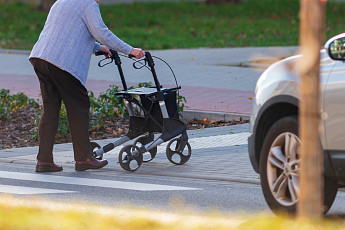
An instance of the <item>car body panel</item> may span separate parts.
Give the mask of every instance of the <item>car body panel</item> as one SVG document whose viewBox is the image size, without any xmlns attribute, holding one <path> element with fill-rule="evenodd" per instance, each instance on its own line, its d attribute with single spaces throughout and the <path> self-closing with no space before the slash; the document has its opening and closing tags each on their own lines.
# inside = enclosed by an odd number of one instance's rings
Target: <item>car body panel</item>
<svg viewBox="0 0 345 230">
<path fill-rule="evenodd" d="M 298 68 L 302 63 L 301 55 L 296 55 L 283 60 L 272 65 L 261 75 L 257 82 L 250 123 L 250 130 L 251 134 L 248 139 L 248 147 L 250 159 L 254 170 L 259 173 L 263 193 L 267 203 L 273 211 L 283 210 L 289 212 L 296 212 L 298 199 L 300 168 L 300 147 L 301 141 L 298 134 L 299 124 L 298 120 L 301 85 Z M 324 49 L 320 51 L 320 108 L 320 123 L 319 127 L 321 148 L 323 152 L 324 196 L 323 204 L 326 213 L 333 203 L 339 187 L 345 187 L 345 56 L 345 32 L 328 40 Z M 310 76 L 306 76 L 303 82 L 310 82 L 316 80 Z M 308 86 L 303 88 L 303 93 L 308 94 Z"/>
<path fill-rule="evenodd" d="M 335 65 L 329 78 L 328 79 L 327 84 L 325 88 L 324 109 L 324 119 L 327 144 L 327 149 L 334 150 L 345 150 L 345 129 L 343 125 L 345 125 L 345 63 L 338 61 Z"/>
<path fill-rule="evenodd" d="M 270 119 L 268 114 L 266 112 L 268 107 L 281 103 L 294 105 L 298 108 L 299 99 L 300 95 L 299 91 L 298 62 L 302 55 L 296 55 L 283 60 L 272 65 L 262 74 L 258 80 L 255 91 L 255 96 L 253 103 L 252 112 L 250 122 L 250 131 L 252 134 L 248 140 L 249 153 L 252 165 L 255 171 L 259 171 L 259 153 L 255 143 L 259 135 L 261 135 L 258 126 L 260 126 L 260 122 L 265 119 Z M 320 61 L 320 89 L 321 87 L 320 95 L 320 111 L 324 118 L 327 118 L 327 114 L 332 114 L 337 113 L 328 111 L 330 107 L 324 107 L 324 102 L 330 100 L 330 95 L 328 98 L 324 98 L 324 92 L 329 90 L 326 86 L 326 82 L 331 80 L 329 76 L 337 61 L 331 60 L 324 49 L 319 52 L 321 56 Z M 320 128 L 321 130 L 321 143 L 324 149 L 328 148 L 325 130 L 325 125 L 330 125 L 323 120 L 321 120 Z"/>
<path fill-rule="evenodd" d="M 330 159 L 330 163 L 328 167 L 329 168 L 325 167 L 325 169 L 326 175 L 327 175 L 334 178 L 338 181 L 339 185 L 344 186 L 345 184 L 345 154 L 344 150 L 339 151 L 335 150 L 329 150 L 327 151 L 328 155 L 328 159 Z"/>
<path fill-rule="evenodd" d="M 260 108 L 257 113 L 255 117 L 256 118 L 251 117 L 250 122 L 250 130 L 251 134 L 248 139 L 248 148 L 251 162 L 254 169 L 258 174 L 259 172 L 259 159 L 258 152 L 256 152 L 256 145 L 255 141 L 257 138 L 257 136 L 261 135 L 258 126 L 261 125 L 260 118 L 268 116 L 270 116 L 265 114 L 269 107 L 272 107 L 277 104 L 285 103 L 289 103 L 297 107 L 298 107 L 298 100 L 296 97 L 289 95 L 277 95 L 279 96 L 272 97 L 265 103 L 260 107 L 256 106 L 252 106 L 258 109 L 259 108 Z M 257 119 L 256 122 L 251 122 L 255 120 L 253 119 Z"/>
</svg>

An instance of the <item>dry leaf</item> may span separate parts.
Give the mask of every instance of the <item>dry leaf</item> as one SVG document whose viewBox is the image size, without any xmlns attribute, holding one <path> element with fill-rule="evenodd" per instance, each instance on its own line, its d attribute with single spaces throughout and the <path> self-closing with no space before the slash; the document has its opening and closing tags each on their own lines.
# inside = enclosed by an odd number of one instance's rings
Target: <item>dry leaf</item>
<svg viewBox="0 0 345 230">
<path fill-rule="evenodd" d="M 200 121 L 202 122 L 200 123 L 207 124 L 209 123 L 209 118 L 208 117 L 206 118 Z"/>
</svg>

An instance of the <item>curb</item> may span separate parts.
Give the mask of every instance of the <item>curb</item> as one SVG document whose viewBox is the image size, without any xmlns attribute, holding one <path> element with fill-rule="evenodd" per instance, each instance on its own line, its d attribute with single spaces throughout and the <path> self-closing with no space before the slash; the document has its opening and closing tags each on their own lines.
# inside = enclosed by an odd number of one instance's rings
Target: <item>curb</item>
<svg viewBox="0 0 345 230">
<path fill-rule="evenodd" d="M 30 55 L 31 51 L 32 50 L 24 50 L 8 49 L 0 49 L 0 53 L 11 54 L 17 54 Z"/>
<path fill-rule="evenodd" d="M 200 120 L 207 118 L 210 120 L 219 121 L 226 121 L 224 122 L 236 121 L 249 120 L 251 115 L 245 114 L 230 113 L 218 112 L 204 111 L 188 110 L 184 110 L 182 113 L 183 120 L 188 122 L 195 119 Z"/>
</svg>

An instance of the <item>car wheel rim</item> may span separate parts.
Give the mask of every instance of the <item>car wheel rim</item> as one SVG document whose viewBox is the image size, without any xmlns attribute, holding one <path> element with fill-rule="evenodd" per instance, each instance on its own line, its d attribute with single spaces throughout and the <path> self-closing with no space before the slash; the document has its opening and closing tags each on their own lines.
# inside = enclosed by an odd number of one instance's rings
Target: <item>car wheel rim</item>
<svg viewBox="0 0 345 230">
<path fill-rule="evenodd" d="M 269 186 L 274 197 L 280 204 L 286 206 L 290 206 L 295 205 L 298 201 L 299 197 L 299 151 L 301 142 L 297 135 L 289 132 L 286 132 L 279 135 L 273 142 L 271 146 L 270 151 L 268 155 L 267 168 L 267 177 Z"/>
</svg>

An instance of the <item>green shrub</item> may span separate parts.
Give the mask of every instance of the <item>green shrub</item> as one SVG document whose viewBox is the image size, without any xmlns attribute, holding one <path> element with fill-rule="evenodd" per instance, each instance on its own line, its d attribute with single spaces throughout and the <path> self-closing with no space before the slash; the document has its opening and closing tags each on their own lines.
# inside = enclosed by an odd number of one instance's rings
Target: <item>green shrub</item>
<svg viewBox="0 0 345 230">
<path fill-rule="evenodd" d="M 184 96 L 178 95 L 177 99 L 178 111 L 180 117 L 184 117 L 182 116 L 182 112 L 184 111 L 185 104 L 183 103 L 186 103 L 186 98 Z"/>
<path fill-rule="evenodd" d="M 116 118 L 124 118 L 128 117 L 127 109 L 122 98 L 114 95 L 120 91 L 118 86 L 114 85 L 110 85 L 109 89 L 107 89 L 105 93 L 101 93 L 96 99 L 93 92 L 89 90 L 90 106 L 90 120 L 89 131 L 100 129 L 104 125 L 105 121 L 116 122 Z M 14 119 L 18 110 L 21 109 L 27 108 L 28 105 L 32 106 L 36 108 L 36 118 L 35 120 L 36 128 L 31 138 L 36 139 L 38 138 L 38 129 L 42 111 L 42 108 L 38 106 L 34 99 L 31 99 L 22 93 L 10 94 L 10 90 L 4 89 L 0 89 L 0 120 L 10 121 Z M 63 138 L 70 134 L 67 112 L 64 103 L 62 103 L 59 118 L 59 124 L 56 136 L 58 138 Z M 178 107 L 178 111 L 180 115 L 184 108 L 185 97 L 179 95 L 177 99 Z M 152 82 L 142 82 L 144 83 L 139 83 L 137 87 L 152 87 Z M 141 112 L 139 108 L 135 108 L 135 111 L 140 114 Z M 134 88 L 133 86 L 128 89 Z"/>
<path fill-rule="evenodd" d="M 120 91 L 119 87 L 115 85 L 110 85 L 106 92 L 102 93 L 96 98 L 93 92 L 91 91 L 88 92 L 90 100 L 90 118 L 89 131 L 94 131 L 102 128 L 105 122 L 116 122 L 116 119 L 121 118 L 127 118 L 128 116 L 127 110 L 124 102 L 122 98 L 114 95 Z M 68 120 L 66 108 L 62 102 L 60 113 L 58 130 L 56 136 L 56 137 L 60 138 L 64 138 L 70 133 Z M 38 128 L 41 114 L 41 110 L 38 110 L 35 122 L 36 124 L 36 129 L 32 136 L 33 140 L 38 138 Z M 184 108 L 185 97 L 179 95 L 177 99 L 178 107 L 178 111 L 180 115 Z M 153 83 L 149 82 L 144 82 L 138 84 L 137 88 L 142 87 L 151 87 Z M 139 108 L 135 107 L 135 113 L 142 114 Z M 133 86 L 128 89 L 134 88 Z"/>
<path fill-rule="evenodd" d="M 90 106 L 90 123 L 89 127 L 90 131 L 103 126 L 105 120 L 109 120 L 115 122 L 115 117 L 124 117 L 126 110 L 125 105 L 119 96 L 114 95 L 120 91 L 118 86 L 110 85 L 106 92 L 99 94 L 98 98 L 95 97 L 93 92 L 89 90 Z"/>
<path fill-rule="evenodd" d="M 63 138 L 67 136 L 70 132 L 68 119 L 67 115 L 67 111 L 65 106 L 63 102 L 60 109 L 59 119 L 59 123 L 58 128 L 56 135 L 57 138 Z M 41 116 L 42 112 L 42 108 L 40 106 L 40 108 L 36 110 L 36 117 L 35 121 L 36 127 L 32 136 L 30 137 L 33 139 L 38 139 L 38 129 Z"/>
<path fill-rule="evenodd" d="M 68 136 L 66 135 L 70 133 L 68 118 L 67 113 L 67 111 L 64 103 L 62 103 L 60 111 L 59 122 L 58 130 L 56 135 L 58 136 L 56 137 L 63 137 Z"/>
<path fill-rule="evenodd" d="M 3 120 L 8 120 L 10 121 L 14 119 L 17 111 L 20 109 L 27 108 L 28 105 L 35 106 L 36 106 L 36 103 L 34 99 L 31 99 L 22 93 L 12 94 L 11 96 L 10 91 L 11 90 L 4 89 L 0 89 L 0 119 Z"/>
</svg>

